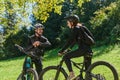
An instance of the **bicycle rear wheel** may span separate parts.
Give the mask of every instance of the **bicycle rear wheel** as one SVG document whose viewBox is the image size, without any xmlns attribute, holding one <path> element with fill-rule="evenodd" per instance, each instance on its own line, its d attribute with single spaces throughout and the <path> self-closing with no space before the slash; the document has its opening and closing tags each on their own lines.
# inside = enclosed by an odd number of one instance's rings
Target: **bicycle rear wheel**
<svg viewBox="0 0 120 80">
<path fill-rule="evenodd" d="M 44 68 L 41 73 L 39 77 L 39 80 L 62 80 L 66 80 L 68 75 L 67 74 L 63 68 L 60 69 L 60 73 L 58 74 L 58 78 L 56 79 L 55 78 L 58 67 L 56 66 L 51 66 Z"/>
<path fill-rule="evenodd" d="M 103 61 L 98 61 L 94 63 L 88 68 L 88 69 L 86 73 L 85 80 L 118 80 L 118 75 L 116 70 L 112 65 L 107 62 Z"/>
<path fill-rule="evenodd" d="M 38 75 L 36 71 L 34 69 L 30 68 L 31 69 L 27 69 L 26 73 L 24 73 L 22 72 L 17 79 L 18 80 L 38 80 Z"/>
</svg>

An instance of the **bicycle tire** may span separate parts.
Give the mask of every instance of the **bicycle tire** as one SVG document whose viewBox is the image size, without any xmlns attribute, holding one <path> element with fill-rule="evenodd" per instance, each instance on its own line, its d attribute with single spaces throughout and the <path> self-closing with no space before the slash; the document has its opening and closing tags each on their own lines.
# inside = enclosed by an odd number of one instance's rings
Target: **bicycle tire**
<svg viewBox="0 0 120 80">
<path fill-rule="evenodd" d="M 114 77 L 114 80 L 120 80 L 118 79 L 118 74 L 116 70 L 113 65 L 111 65 L 111 64 L 105 61 L 98 61 L 92 64 L 90 67 L 88 68 L 87 72 L 86 71 L 85 80 L 90 80 L 89 76 L 90 76 L 91 71 L 96 67 L 97 67 L 102 65 L 102 66 L 105 66 L 105 67 L 109 68 L 110 71 L 111 71 Z M 96 79 L 96 80 L 104 80 L 104 79 Z M 107 80 L 105 79 L 105 80 Z M 93 73 L 94 74 L 94 73 Z M 113 79 L 112 80 L 113 80 Z"/>
<path fill-rule="evenodd" d="M 34 77 L 34 79 L 31 80 L 40 80 L 38 79 L 38 75 L 37 73 L 36 70 L 33 69 L 33 68 L 27 69 L 26 73 L 32 73 Z M 24 80 L 23 77 L 24 75 L 23 71 L 18 77 L 17 80 Z M 25 80 L 26 80 L 26 79 Z"/>
<path fill-rule="evenodd" d="M 48 72 L 50 72 L 50 70 L 54 70 L 57 71 L 58 67 L 56 66 L 51 66 L 44 68 L 40 74 L 39 76 L 39 80 L 54 80 L 56 79 L 50 79 L 50 77 L 47 77 L 47 79 L 43 78 L 44 75 Z M 66 80 L 68 76 L 64 69 L 62 67 L 60 70 L 60 74 L 64 75 L 62 77 L 64 76 L 64 79 L 59 79 L 62 80 Z M 50 74 L 48 75 L 50 76 Z M 53 78 L 53 76 L 51 77 Z M 52 74 L 52 73 L 51 72 L 51 74 Z"/>
</svg>

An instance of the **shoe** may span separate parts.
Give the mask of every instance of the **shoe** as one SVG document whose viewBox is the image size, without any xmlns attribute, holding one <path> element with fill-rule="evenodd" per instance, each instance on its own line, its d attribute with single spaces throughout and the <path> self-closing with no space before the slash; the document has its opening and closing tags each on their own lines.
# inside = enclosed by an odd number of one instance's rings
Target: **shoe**
<svg viewBox="0 0 120 80">
<path fill-rule="evenodd" d="M 73 80 L 80 80 L 80 76 L 76 76 L 78 77 L 73 78 Z"/>
<path fill-rule="evenodd" d="M 74 74 L 70 74 L 67 79 L 68 80 L 72 80 L 76 77 L 75 76 Z"/>
</svg>

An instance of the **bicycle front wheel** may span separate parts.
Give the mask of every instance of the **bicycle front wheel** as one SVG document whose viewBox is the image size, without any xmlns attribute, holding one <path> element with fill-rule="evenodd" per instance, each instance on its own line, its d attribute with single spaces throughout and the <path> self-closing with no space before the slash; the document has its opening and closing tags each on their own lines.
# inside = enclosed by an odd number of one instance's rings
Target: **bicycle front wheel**
<svg viewBox="0 0 120 80">
<path fill-rule="evenodd" d="M 86 73 L 86 79 L 84 80 L 118 80 L 118 75 L 116 70 L 112 65 L 107 62 L 103 61 L 98 61 L 94 63 L 88 68 L 88 69 Z"/>
<path fill-rule="evenodd" d="M 63 68 L 61 68 L 59 74 L 57 74 L 58 67 L 56 66 L 51 66 L 44 68 L 41 73 L 39 77 L 39 80 L 66 80 L 68 75 L 67 74 Z M 57 79 L 55 79 L 55 76 L 57 76 Z"/>
<path fill-rule="evenodd" d="M 29 69 L 27 69 L 26 73 L 24 73 L 22 72 L 17 79 L 18 80 L 38 80 L 38 75 L 36 71 L 37 70 L 35 70 L 31 68 Z"/>
</svg>

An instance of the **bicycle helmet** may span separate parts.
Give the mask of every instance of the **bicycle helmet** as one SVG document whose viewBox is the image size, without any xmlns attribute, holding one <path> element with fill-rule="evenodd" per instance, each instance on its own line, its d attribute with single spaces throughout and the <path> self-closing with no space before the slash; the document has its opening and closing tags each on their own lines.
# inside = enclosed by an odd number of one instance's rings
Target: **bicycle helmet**
<svg viewBox="0 0 120 80">
<path fill-rule="evenodd" d="M 42 24 L 38 23 L 36 25 L 35 23 L 35 27 L 34 25 L 35 29 L 41 28 L 44 29 L 44 26 Z"/>
</svg>

